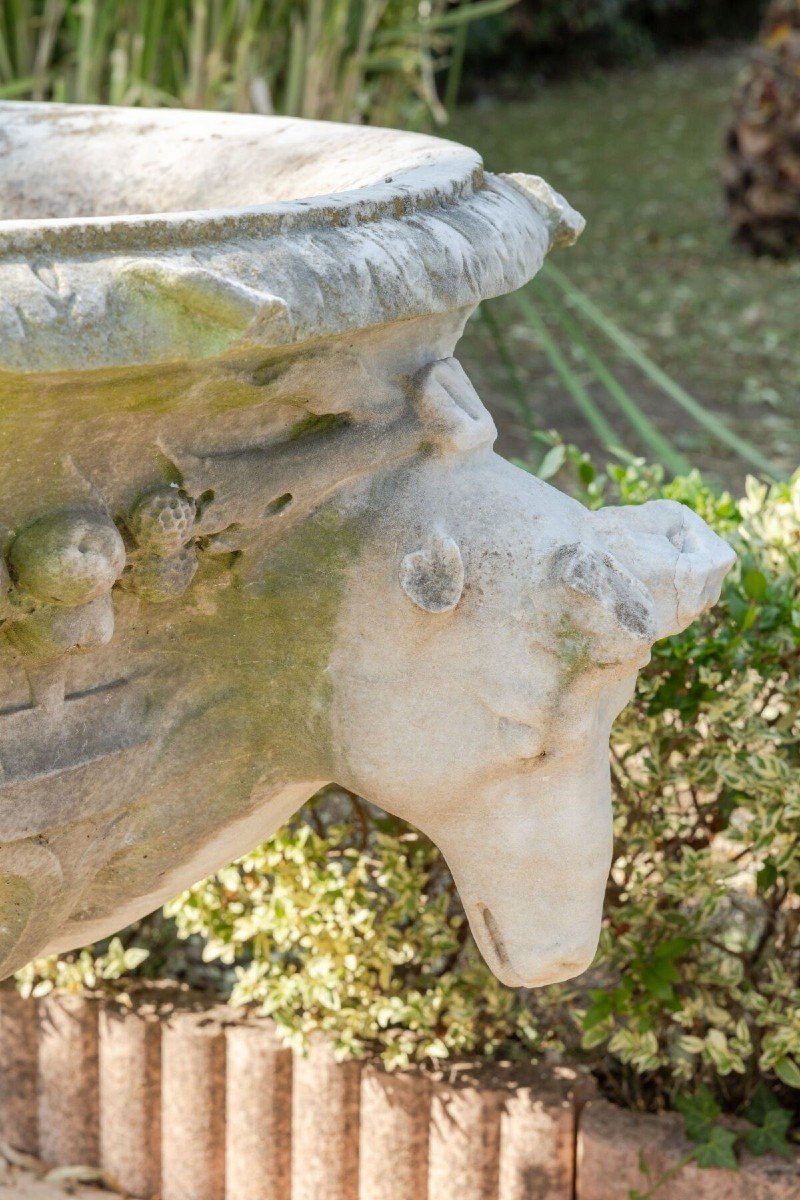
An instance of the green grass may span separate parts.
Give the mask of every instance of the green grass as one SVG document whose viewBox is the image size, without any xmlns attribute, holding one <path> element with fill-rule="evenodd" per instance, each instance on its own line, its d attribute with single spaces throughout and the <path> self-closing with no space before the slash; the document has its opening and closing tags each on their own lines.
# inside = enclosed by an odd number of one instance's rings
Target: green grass
<svg viewBox="0 0 800 1200">
<path fill-rule="evenodd" d="M 527 102 L 461 108 L 452 124 L 450 134 L 479 148 L 491 170 L 524 170 L 542 175 L 586 215 L 588 226 L 579 244 L 554 258 L 554 263 L 709 411 L 789 471 L 800 459 L 800 265 L 753 259 L 731 243 L 722 208 L 718 172 L 724 122 L 741 61 L 739 56 L 702 53 L 550 87 Z M 591 449 L 598 440 L 537 345 L 534 332 L 509 299 L 493 305 L 540 427 L 553 427 Z M 725 482 L 738 486 L 747 468 L 732 450 L 719 444 L 602 340 L 591 340 L 653 422 L 681 454 Z M 524 439 L 505 370 L 484 323 L 472 321 L 464 338 L 462 357 L 501 423 L 503 450 L 519 453 Z M 583 378 L 593 398 L 616 429 L 620 416 L 586 370 Z M 561 345 L 579 373 L 588 365 L 579 348 Z M 643 448 L 625 427 L 625 443 L 637 451 Z"/>
</svg>

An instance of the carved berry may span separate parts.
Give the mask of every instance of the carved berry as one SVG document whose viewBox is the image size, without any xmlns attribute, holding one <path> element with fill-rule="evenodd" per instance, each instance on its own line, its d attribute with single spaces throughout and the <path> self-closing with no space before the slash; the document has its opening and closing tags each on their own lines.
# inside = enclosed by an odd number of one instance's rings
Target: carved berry
<svg viewBox="0 0 800 1200">
<path fill-rule="evenodd" d="M 143 599 L 153 602 L 165 602 L 181 596 L 190 585 L 198 566 L 196 553 L 193 547 L 181 548 L 178 553 L 166 557 L 155 554 L 137 555 L 123 579 L 123 586 L 139 595 Z"/>
<path fill-rule="evenodd" d="M 19 587 L 44 603 L 68 606 L 85 604 L 110 591 L 125 566 L 126 552 L 122 538 L 111 520 L 107 516 L 89 513 L 60 512 L 42 518 L 20 532 L 13 542 L 8 556 L 11 569 Z"/>
<path fill-rule="evenodd" d="M 144 549 L 165 554 L 176 554 L 190 537 L 196 514 L 196 503 L 179 489 L 168 487 L 158 489 L 142 497 L 133 509 L 128 524 L 131 533 L 139 546 Z"/>
<path fill-rule="evenodd" d="M 9 637 L 16 646 L 27 653 L 46 657 L 59 655 L 72 651 L 85 651 L 107 644 L 112 638 L 114 627 L 114 614 L 112 598 L 108 593 L 83 605 L 71 608 L 52 606 L 40 608 L 9 628 Z"/>
</svg>

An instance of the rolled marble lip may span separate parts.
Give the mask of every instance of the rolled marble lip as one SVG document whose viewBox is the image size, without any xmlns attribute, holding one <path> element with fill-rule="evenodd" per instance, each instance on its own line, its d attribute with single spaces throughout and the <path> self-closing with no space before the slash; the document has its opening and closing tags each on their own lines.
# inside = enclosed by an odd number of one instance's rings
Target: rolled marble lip
<svg viewBox="0 0 800 1200">
<path fill-rule="evenodd" d="M 488 175 L 477 152 L 444 139 L 392 130 L 253 115 L 5 102 L 0 104 L 3 155 L 0 164 L 0 295 L 14 296 L 13 305 L 0 305 L 0 370 L 57 371 L 194 359 L 246 342 L 262 346 L 290 344 L 429 313 L 450 311 L 513 290 L 533 277 L 551 245 L 575 239 L 584 223 L 566 202 L 537 177 Z"/>
</svg>

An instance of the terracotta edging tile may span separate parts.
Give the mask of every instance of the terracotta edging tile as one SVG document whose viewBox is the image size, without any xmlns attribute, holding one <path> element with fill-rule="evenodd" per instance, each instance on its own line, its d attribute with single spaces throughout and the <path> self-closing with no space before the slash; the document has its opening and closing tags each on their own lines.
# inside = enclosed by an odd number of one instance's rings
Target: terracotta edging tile
<svg viewBox="0 0 800 1200">
<path fill-rule="evenodd" d="M 38 1001 L 39 1048 L 38 1067 L 39 1156 L 46 1162 L 58 1165 L 99 1166 L 98 1025 L 99 1006 L 96 1000 L 76 995 L 56 996 L 50 995 Z"/>
<path fill-rule="evenodd" d="M 577 1164 L 577 1200 L 626 1200 L 632 1188 L 645 1192 L 664 1173 L 678 1164 L 692 1149 L 685 1136 L 681 1118 L 674 1113 L 657 1116 L 632 1113 L 600 1100 L 594 1100 L 585 1107 L 579 1122 Z M 694 1163 L 688 1164 L 657 1190 L 658 1200 L 800 1200 L 800 1159 L 787 1160 L 771 1155 L 756 1158 L 745 1153 L 738 1171 L 713 1168 L 701 1169 Z M 639 1170 L 640 1155 L 650 1168 L 650 1179 Z"/>
<path fill-rule="evenodd" d="M 210 1013 L 175 1012 L 163 1025 L 162 1044 L 162 1181 L 161 1192 L 163 1200 L 225 1200 L 225 1095 L 226 1047 L 224 1026 Z"/>
<path fill-rule="evenodd" d="M 565 1067 L 528 1071 L 533 1077 L 509 1093 L 501 1112 L 499 1194 L 501 1200 L 573 1200 L 577 1113 L 580 1107 L 595 1091 L 594 1080 Z"/>
<path fill-rule="evenodd" d="M 292 1126 L 292 1200 L 358 1200 L 360 1096 L 361 1064 L 356 1061 L 336 1062 L 326 1042 L 321 1037 L 313 1039 L 307 1055 L 296 1055 L 294 1060 Z"/>
<path fill-rule="evenodd" d="M 262 1022 L 231 1024 L 227 1029 L 227 1095 L 226 1194 L 229 1200 L 291 1200 L 292 1050 L 281 1044 L 273 1029 Z"/>
<path fill-rule="evenodd" d="M 497 1200 L 499 1181 L 500 1115 L 503 1097 L 501 1092 L 480 1086 L 462 1085 L 441 1081 L 433 1084 L 431 1107 L 428 1200 Z"/>
<path fill-rule="evenodd" d="M 21 1152 L 36 1156 L 38 1152 L 38 1104 L 37 1100 L 38 1038 L 37 1008 L 33 1000 L 21 998 L 13 984 L 0 987 L 0 1141 Z"/>
<path fill-rule="evenodd" d="M 429 1077 L 420 1072 L 407 1073 L 387 1072 L 376 1066 L 365 1067 L 362 1077 L 360 1136 L 360 1181 L 359 1200 L 425 1200 L 427 1192 L 431 1084 Z"/>
<path fill-rule="evenodd" d="M 134 1197 L 151 1197 L 161 1191 L 161 1025 L 158 1019 L 108 1005 L 100 1013 L 99 1072 L 100 1100 L 100 1165 L 123 1191 Z"/>
</svg>

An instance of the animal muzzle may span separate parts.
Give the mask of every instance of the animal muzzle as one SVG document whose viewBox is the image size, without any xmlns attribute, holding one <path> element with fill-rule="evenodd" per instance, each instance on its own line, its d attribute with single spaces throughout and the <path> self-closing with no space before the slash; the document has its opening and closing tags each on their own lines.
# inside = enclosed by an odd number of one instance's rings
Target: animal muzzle
<svg viewBox="0 0 800 1200">
<path fill-rule="evenodd" d="M 611 799 L 606 769 L 585 772 L 576 783 L 552 779 L 546 787 L 531 780 L 508 781 L 490 790 L 477 818 L 473 804 L 460 821 L 448 821 L 446 828 L 429 831 L 446 856 L 480 952 L 495 975 L 510 987 L 537 987 L 570 979 L 590 967 L 599 939 L 605 888 L 611 862 L 612 842 Z"/>
<path fill-rule="evenodd" d="M 488 903 L 477 900 L 468 911 L 472 932 L 483 956 L 495 975 L 508 986 L 532 988 L 562 982 L 580 974 L 590 966 L 595 956 L 600 928 L 600 914 L 595 905 L 590 920 L 584 916 L 579 929 L 565 930 L 562 936 L 550 937 L 545 943 L 534 937 L 521 944 L 518 936 L 512 938 L 504 936 L 503 927 Z"/>
</svg>

